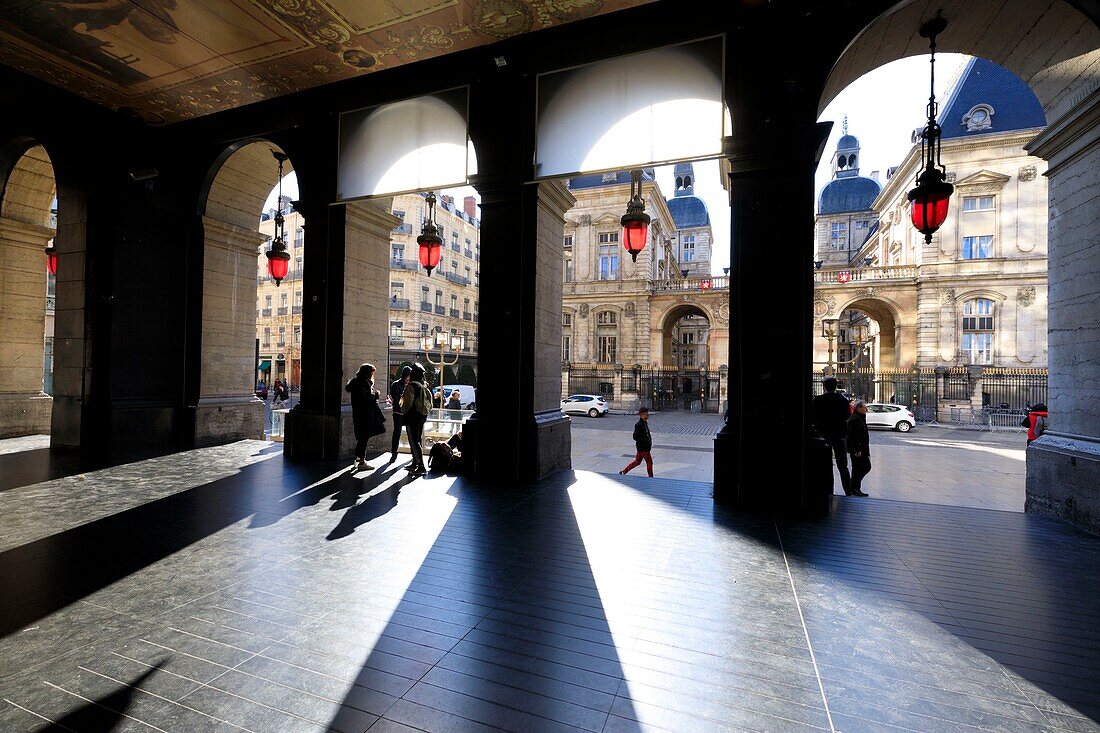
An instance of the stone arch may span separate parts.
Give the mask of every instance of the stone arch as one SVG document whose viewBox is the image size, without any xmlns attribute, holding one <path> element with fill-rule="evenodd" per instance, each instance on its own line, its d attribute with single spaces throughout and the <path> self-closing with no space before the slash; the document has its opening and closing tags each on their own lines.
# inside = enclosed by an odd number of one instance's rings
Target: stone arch
<svg viewBox="0 0 1100 733">
<path fill-rule="evenodd" d="M 712 329 L 717 323 L 715 314 L 708 305 L 702 302 L 693 301 L 676 303 L 667 307 L 654 321 L 657 325 L 654 330 L 651 345 L 651 354 L 659 354 L 662 365 L 669 366 L 675 362 L 672 352 L 673 342 L 673 329 L 680 320 L 687 316 L 700 316 L 704 318 Z"/>
<path fill-rule="evenodd" d="M 0 147 L 0 305 L 0 416 L 0 438 L 52 432 L 53 399 L 45 393 L 45 374 L 46 338 L 53 344 L 55 311 L 47 305 L 48 280 L 44 250 L 47 244 L 55 239 L 56 227 L 51 215 L 51 204 L 57 192 L 54 165 L 44 146 L 29 138 L 20 138 Z M 82 387 L 83 380 L 78 378 L 65 383 L 65 389 Z M 67 275 L 83 277 L 70 263 L 66 263 Z M 67 354 L 84 354 L 82 349 L 66 349 Z M 71 373 L 79 377 L 83 372 L 78 368 Z"/>
<path fill-rule="evenodd" d="M 258 231 L 263 206 L 277 180 L 278 164 L 272 154 L 282 149 L 268 140 L 249 139 L 231 144 L 218 156 L 205 178 L 198 201 L 203 233 L 203 292 L 200 381 L 195 421 L 195 445 L 205 445 L 263 436 L 264 406 L 253 394 L 256 374 L 255 352 L 258 257 L 266 237 Z M 284 176 L 294 170 L 290 159 L 283 166 Z"/>
<path fill-rule="evenodd" d="M 987 59 L 1013 72 L 1029 85 L 1043 106 L 1048 122 L 1052 123 L 1100 86 L 1100 31 L 1095 22 L 1067 2 L 1035 3 L 1028 0 L 945 0 L 934 6 L 949 22 L 947 29 L 937 39 L 937 51 L 963 53 Z M 819 116 L 837 94 L 854 81 L 870 71 L 898 59 L 927 53 L 928 43 L 916 33 L 921 23 L 932 16 L 928 3 L 905 0 L 881 15 L 863 28 L 842 53 L 827 78 L 818 107 Z"/>
<path fill-rule="evenodd" d="M 865 313 L 879 325 L 878 342 L 875 346 L 876 355 L 876 364 L 883 368 L 888 369 L 911 366 L 915 358 L 915 338 L 906 339 L 902 326 L 915 325 L 916 313 L 906 314 L 899 304 L 891 299 L 878 295 L 856 294 L 846 299 L 837 311 L 838 315 L 848 310 L 855 310 Z M 906 341 L 910 341 L 904 355 L 901 348 Z"/>
</svg>

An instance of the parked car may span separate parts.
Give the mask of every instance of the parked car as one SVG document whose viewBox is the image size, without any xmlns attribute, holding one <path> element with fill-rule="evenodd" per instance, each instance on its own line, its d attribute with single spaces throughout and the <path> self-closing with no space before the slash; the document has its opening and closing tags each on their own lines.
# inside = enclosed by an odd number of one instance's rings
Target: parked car
<svg viewBox="0 0 1100 733">
<path fill-rule="evenodd" d="M 569 396 L 561 402 L 561 412 L 568 414 L 586 414 L 590 417 L 599 417 L 607 414 L 609 407 L 607 403 L 601 395 L 595 395 L 578 394 Z"/>
<path fill-rule="evenodd" d="M 868 403 L 866 420 L 869 428 L 874 427 L 888 428 L 901 432 L 907 432 L 917 425 L 915 416 L 907 406 L 887 403 Z"/>
<path fill-rule="evenodd" d="M 469 410 L 476 409 L 476 388 L 471 385 L 457 384 L 452 385 L 444 385 L 443 389 L 444 401 L 444 407 L 453 390 L 459 390 L 462 409 Z"/>
<path fill-rule="evenodd" d="M 261 399 L 266 400 L 268 395 L 268 386 L 263 382 L 257 382 L 254 394 Z"/>
</svg>

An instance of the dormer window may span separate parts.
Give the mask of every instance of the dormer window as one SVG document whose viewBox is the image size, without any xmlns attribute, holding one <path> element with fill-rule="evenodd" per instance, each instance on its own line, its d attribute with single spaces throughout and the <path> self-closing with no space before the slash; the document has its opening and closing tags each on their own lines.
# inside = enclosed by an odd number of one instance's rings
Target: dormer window
<svg viewBox="0 0 1100 733">
<path fill-rule="evenodd" d="M 968 132 L 987 130 L 992 128 L 991 119 L 994 113 L 993 107 L 985 103 L 976 105 L 963 117 L 962 121 Z"/>
</svg>

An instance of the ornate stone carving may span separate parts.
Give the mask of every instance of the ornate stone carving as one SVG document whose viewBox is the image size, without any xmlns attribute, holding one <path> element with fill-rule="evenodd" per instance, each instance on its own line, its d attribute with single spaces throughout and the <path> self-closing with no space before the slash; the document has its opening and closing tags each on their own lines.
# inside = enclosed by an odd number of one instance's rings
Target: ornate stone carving
<svg viewBox="0 0 1100 733">
<path fill-rule="evenodd" d="M 588 214 L 584 214 L 579 217 L 579 226 L 590 226 L 592 222 L 592 217 Z"/>
<path fill-rule="evenodd" d="M 1032 165 L 1033 166 L 1025 166 L 1020 168 L 1018 174 L 1020 181 L 1031 181 L 1035 179 L 1037 174 L 1037 167 Z"/>
<path fill-rule="evenodd" d="M 815 317 L 819 318 L 825 315 L 829 312 L 829 308 L 825 300 L 814 300 L 813 311 Z"/>
<path fill-rule="evenodd" d="M 954 289 L 946 289 L 941 292 L 941 305 L 946 306 L 950 306 L 954 304 L 956 295 Z"/>
<path fill-rule="evenodd" d="M 946 180 L 950 183 L 954 183 L 957 178 L 957 174 L 954 172 L 948 172 L 946 175 Z"/>
<path fill-rule="evenodd" d="M 586 303 L 582 303 L 579 309 L 579 313 L 580 317 L 585 318 L 588 316 L 589 310 L 589 305 Z"/>
<path fill-rule="evenodd" d="M 1022 306 L 1027 307 L 1033 304 L 1035 300 L 1035 286 L 1022 286 L 1018 288 L 1016 298 L 1018 303 Z"/>
<path fill-rule="evenodd" d="M 717 314 L 719 321 L 724 322 L 729 322 L 729 307 L 728 303 L 722 303 L 717 310 Z"/>
<path fill-rule="evenodd" d="M 625 315 L 632 318 L 635 314 L 635 305 L 633 301 L 628 301 L 625 306 Z"/>
<path fill-rule="evenodd" d="M 866 287 L 858 293 L 864 297 L 874 297 L 877 291 L 875 287 Z"/>
</svg>

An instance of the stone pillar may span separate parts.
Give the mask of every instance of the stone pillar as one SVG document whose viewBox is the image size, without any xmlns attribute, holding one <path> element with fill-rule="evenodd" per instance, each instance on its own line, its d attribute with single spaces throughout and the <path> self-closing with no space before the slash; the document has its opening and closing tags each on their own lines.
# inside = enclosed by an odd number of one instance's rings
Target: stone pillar
<svg viewBox="0 0 1100 733">
<path fill-rule="evenodd" d="M 0 330 L 0 438 L 50 433 L 52 399 L 43 393 L 44 339 L 46 299 L 46 276 L 44 248 L 56 232 L 52 229 L 0 217 Z"/>
<path fill-rule="evenodd" d="M 1026 146 L 1029 153 L 1047 160 L 1049 185 L 1048 302 L 1049 430 L 1027 448 L 1025 511 L 1057 515 L 1094 531 L 1100 531 L 1100 242 L 1097 238 L 1100 220 L 1100 90 L 1095 90 Z"/>
<path fill-rule="evenodd" d="M 714 441 L 714 500 L 742 507 L 801 513 L 822 511 L 827 505 L 824 493 L 831 478 L 830 467 L 821 463 L 822 440 L 811 437 L 809 416 L 812 358 L 813 253 L 811 247 L 790 247 L 785 234 L 789 226 L 777 227 L 776 221 L 784 221 L 795 231 L 812 231 L 813 172 L 830 127 L 828 123 L 767 129 L 759 135 L 742 134 L 730 140 L 731 247 L 728 420 Z M 777 295 L 773 283 L 784 282 L 783 294 Z M 765 305 L 769 317 L 758 317 Z"/>
<path fill-rule="evenodd" d="M 94 314 L 91 305 L 97 291 L 96 284 L 86 280 L 88 252 L 89 204 L 86 194 L 67 192 L 63 188 L 58 195 L 58 226 L 53 242 L 58 254 L 54 331 L 53 407 L 50 429 L 52 448 L 80 449 L 86 442 L 92 443 L 96 430 L 92 422 L 93 409 L 90 403 L 94 378 L 91 367 L 95 333 L 91 325 Z M 101 293 L 97 301 L 105 303 Z M 104 330 L 103 340 L 109 340 Z"/>
<path fill-rule="evenodd" d="M 343 387 L 363 362 L 371 362 L 379 369 L 375 386 L 385 395 L 388 358 L 388 327 L 389 233 L 399 221 L 391 215 L 389 198 L 346 206 L 313 205 L 300 202 L 295 206 L 306 218 L 302 344 L 302 379 L 300 400 L 287 416 L 284 455 L 293 460 L 333 460 L 350 456 L 355 444 L 348 399 Z M 378 450 L 388 438 L 385 434 L 371 444 Z"/>
<path fill-rule="evenodd" d="M 389 386 L 388 325 L 390 256 L 389 251 L 390 233 L 401 221 L 392 215 L 392 198 L 385 198 L 346 205 L 345 218 L 345 252 L 342 339 L 343 381 L 353 377 L 362 363 L 369 362 L 376 367 L 376 387 L 385 399 Z M 350 395 L 342 390 L 339 450 L 340 457 L 352 456 L 356 442 L 352 420 Z M 388 451 L 392 426 L 388 411 L 382 406 L 387 415 L 387 432 L 371 439 L 367 451 Z"/>
<path fill-rule="evenodd" d="M 254 395 L 256 316 L 256 284 L 257 250 L 266 239 L 257 232 L 204 216 L 203 296 L 200 393 L 195 412 L 194 442 L 196 446 L 219 444 L 241 439 L 262 439 L 264 427 L 264 403 Z"/>
</svg>

